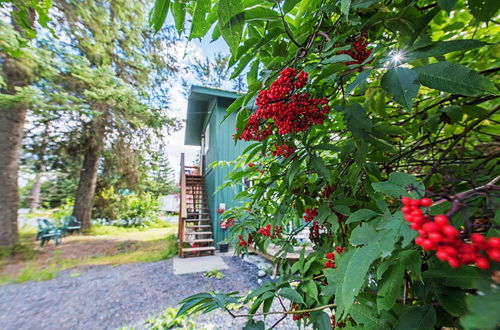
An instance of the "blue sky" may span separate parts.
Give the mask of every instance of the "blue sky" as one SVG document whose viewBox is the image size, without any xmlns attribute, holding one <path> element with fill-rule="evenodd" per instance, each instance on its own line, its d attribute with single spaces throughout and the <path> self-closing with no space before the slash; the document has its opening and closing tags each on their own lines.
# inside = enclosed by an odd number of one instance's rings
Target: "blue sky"
<svg viewBox="0 0 500 330">
<path fill-rule="evenodd" d="M 201 40 L 183 41 L 183 48 L 179 49 L 178 58 L 186 64 L 196 58 L 203 58 L 207 56 L 212 59 L 215 53 L 220 53 L 229 54 L 229 50 L 222 37 L 211 43 L 211 32 L 209 32 L 206 37 Z M 180 160 L 180 154 L 184 151 L 186 158 L 186 164 L 190 165 L 194 162 L 196 155 L 200 147 L 188 146 L 184 146 L 184 140 L 185 126 L 181 130 L 171 135 L 168 140 L 167 153 L 172 167 L 175 171 L 177 180 L 178 176 Z M 183 93 L 183 88 L 181 84 L 181 79 L 177 80 L 170 93 L 172 102 L 171 106 L 174 116 L 185 119 L 187 111 L 187 100 Z M 185 73 L 182 77 L 192 84 L 196 84 L 196 81 L 192 75 Z M 172 24 L 172 18 L 169 13 L 167 20 L 167 24 Z"/>
</svg>

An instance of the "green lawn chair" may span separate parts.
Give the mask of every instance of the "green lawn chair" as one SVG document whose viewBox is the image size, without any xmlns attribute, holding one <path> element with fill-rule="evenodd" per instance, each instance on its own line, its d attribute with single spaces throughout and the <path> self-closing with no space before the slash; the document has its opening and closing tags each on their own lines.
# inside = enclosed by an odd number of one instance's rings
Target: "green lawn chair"
<svg viewBox="0 0 500 330">
<path fill-rule="evenodd" d="M 64 216 L 61 220 L 62 225 L 61 225 L 60 229 L 63 235 L 64 236 L 65 236 L 74 232 L 77 231 L 81 234 L 81 223 L 74 216 L 70 215 L 66 216 Z"/>
<path fill-rule="evenodd" d="M 36 239 L 41 241 L 41 246 L 44 246 L 45 242 L 48 242 L 51 238 L 53 239 L 56 247 L 59 243 L 60 238 L 62 234 L 61 230 L 51 223 L 49 220 L 45 219 L 37 219 L 38 227 L 38 231 Z"/>
</svg>

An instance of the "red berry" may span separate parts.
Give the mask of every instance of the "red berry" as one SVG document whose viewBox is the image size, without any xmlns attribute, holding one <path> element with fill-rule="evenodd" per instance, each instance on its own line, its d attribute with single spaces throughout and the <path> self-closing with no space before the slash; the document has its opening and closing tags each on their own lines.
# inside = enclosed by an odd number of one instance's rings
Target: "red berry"
<svg viewBox="0 0 500 330">
<path fill-rule="evenodd" d="M 404 214 L 409 214 L 411 211 L 412 210 L 410 206 L 403 206 L 401 210 Z"/>
<path fill-rule="evenodd" d="M 450 225 L 447 225 L 442 228 L 442 231 L 446 236 L 451 237 L 456 237 L 459 235 L 459 231 L 454 227 Z"/>
<path fill-rule="evenodd" d="M 471 238 L 474 243 L 478 243 L 480 244 L 486 242 L 486 238 L 481 234 L 477 233 L 473 233 L 471 236 Z"/>
<path fill-rule="evenodd" d="M 500 250 L 498 249 L 488 249 L 487 252 L 488 255 L 492 261 L 496 262 L 500 262 Z"/>
<path fill-rule="evenodd" d="M 490 265 L 490 264 L 487 258 L 483 256 L 480 256 L 476 259 L 475 263 L 477 267 L 484 270 L 485 269 L 489 269 Z"/>
<path fill-rule="evenodd" d="M 436 247 L 435 243 L 428 239 L 424 239 L 422 242 L 422 247 L 426 250 L 432 250 L 436 248 Z"/>
<path fill-rule="evenodd" d="M 423 198 L 420 200 L 420 204 L 424 207 L 428 207 L 432 205 L 432 200 L 428 198 Z"/>
<path fill-rule="evenodd" d="M 489 247 L 497 249 L 500 249 L 500 238 L 498 237 L 493 237 L 487 240 L 489 241 L 487 242 Z"/>
<path fill-rule="evenodd" d="M 444 226 L 448 224 L 448 218 L 444 215 L 436 215 L 434 218 L 434 222 L 441 226 Z"/>
<path fill-rule="evenodd" d="M 409 206 L 411 203 L 411 199 L 408 197 L 403 197 L 402 199 L 402 203 L 407 206 Z"/>
<path fill-rule="evenodd" d="M 454 268 L 458 268 L 460 265 L 460 261 L 456 258 L 452 257 L 451 256 L 448 260 L 449 265 Z"/>
<path fill-rule="evenodd" d="M 432 232 L 428 234 L 429 239 L 434 242 L 436 243 L 440 243 L 443 239 L 443 235 L 437 232 Z"/>
<path fill-rule="evenodd" d="M 441 228 L 440 227 L 440 226 L 433 222 L 430 222 L 423 224 L 422 229 L 428 233 L 433 232 L 439 232 Z"/>
<path fill-rule="evenodd" d="M 415 207 L 419 207 L 420 205 L 420 200 L 416 199 L 412 199 L 410 203 L 411 206 Z"/>
<path fill-rule="evenodd" d="M 440 250 L 439 248 L 436 254 L 436 256 L 439 260 L 444 261 L 448 260 L 449 256 L 444 250 L 440 248 Z"/>
<path fill-rule="evenodd" d="M 457 254 L 457 250 L 453 247 L 449 246 L 445 246 L 442 248 L 448 255 L 453 256 L 455 256 Z"/>
<path fill-rule="evenodd" d="M 422 246 L 422 245 L 424 238 L 420 236 L 419 236 L 415 238 L 415 244 L 420 245 L 418 246 Z"/>
</svg>

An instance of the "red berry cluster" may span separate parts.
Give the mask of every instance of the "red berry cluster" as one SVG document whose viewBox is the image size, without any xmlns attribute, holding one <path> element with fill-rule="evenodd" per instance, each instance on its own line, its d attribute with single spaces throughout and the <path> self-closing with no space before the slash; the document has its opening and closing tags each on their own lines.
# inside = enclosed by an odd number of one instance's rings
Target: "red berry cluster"
<svg viewBox="0 0 500 330">
<path fill-rule="evenodd" d="M 282 228 L 275 225 L 274 228 L 274 233 L 271 233 L 271 225 L 267 223 L 266 227 L 264 227 L 260 228 L 257 232 L 264 236 L 272 238 L 281 238 Z"/>
<path fill-rule="evenodd" d="M 218 208 L 216 212 L 219 214 L 225 213 L 224 212 L 225 210 L 221 208 Z"/>
<path fill-rule="evenodd" d="M 334 191 L 334 187 L 330 185 L 325 185 L 322 190 L 321 195 L 323 199 L 328 199 L 330 196 Z"/>
<path fill-rule="evenodd" d="M 410 227 L 414 230 L 418 231 L 419 235 L 415 240 L 416 244 L 429 251 L 437 251 L 436 256 L 439 260 L 448 262 L 451 267 L 457 268 L 463 265 L 475 264 L 479 269 L 489 269 L 490 263 L 485 254 L 489 256 L 492 261 L 496 262 L 500 262 L 500 238 L 496 237 L 487 239 L 481 234 L 477 233 L 471 235 L 471 242 L 465 242 L 461 239 L 459 231 L 449 223 L 448 217 L 444 215 L 436 215 L 433 219 L 428 215 L 424 214 L 420 207 L 428 207 L 432 205 L 432 201 L 428 198 L 416 199 L 411 199 L 405 196 L 402 200 L 404 205 L 402 209 L 406 221 L 410 222 Z"/>
<path fill-rule="evenodd" d="M 292 317 L 294 321 L 297 321 L 303 318 L 308 318 L 310 317 L 310 313 L 308 312 L 305 313 L 295 314 L 294 313 Z M 296 304 L 294 304 L 292 308 L 294 310 L 298 310 L 299 308 L 300 307 Z"/>
<path fill-rule="evenodd" d="M 335 258 L 335 254 L 334 252 L 330 252 L 326 254 L 326 258 L 328 259 L 325 264 L 324 267 L 327 268 L 334 268 L 335 266 L 335 261 L 334 263 Z M 346 248 L 342 247 L 339 246 L 335 248 L 335 252 L 338 254 L 341 254 L 345 249 Z"/>
<path fill-rule="evenodd" d="M 222 229 L 226 229 L 234 225 L 235 223 L 235 222 L 234 218 L 228 218 L 228 219 L 221 221 L 221 227 Z"/>
<path fill-rule="evenodd" d="M 248 167 L 252 167 L 255 165 L 252 163 L 248 163 L 248 165 L 247 163 Z"/>
<path fill-rule="evenodd" d="M 273 82 L 268 90 L 261 90 L 256 100 L 257 109 L 255 113 L 250 116 L 248 120 L 245 128 L 239 138 L 247 141 L 252 140 L 261 141 L 265 138 L 273 133 L 274 126 L 267 121 L 271 118 L 278 130 L 278 134 L 283 135 L 292 132 L 301 132 L 307 130 L 310 126 L 321 124 L 324 120 L 330 109 L 327 105 L 326 98 L 317 99 L 312 97 L 307 93 L 298 93 L 297 90 L 303 88 L 307 82 L 308 78 L 306 73 L 302 71 L 297 74 L 296 69 L 290 68 L 286 68 L 281 74 L 277 80 Z"/>
<path fill-rule="evenodd" d="M 321 224 L 320 225 L 317 221 L 313 221 L 313 223 L 311 227 L 311 233 L 312 237 L 316 239 L 319 238 L 320 232 L 320 230 L 324 230 L 325 229 L 325 225 Z"/>
<path fill-rule="evenodd" d="M 242 235 L 240 234 L 239 233 L 238 238 L 241 241 L 238 244 L 238 246 L 248 246 L 252 244 L 253 242 L 253 238 L 251 234 L 249 234 L 247 240 L 244 240 Z"/>
<path fill-rule="evenodd" d="M 353 61 L 344 62 L 347 65 L 357 64 L 361 64 L 371 55 L 371 50 L 367 49 L 368 42 L 367 41 L 367 36 L 366 32 L 364 32 L 356 38 L 351 42 L 351 49 L 347 50 L 339 51 L 339 54 L 347 54 L 355 60 Z"/>
<path fill-rule="evenodd" d="M 305 209 L 305 212 L 304 219 L 307 223 L 308 222 L 312 221 L 318 214 L 318 212 L 316 208 L 307 208 L 309 209 Z"/>
<path fill-rule="evenodd" d="M 281 156 L 282 156 L 285 158 L 287 158 L 294 154 L 296 150 L 296 148 L 285 144 L 281 145 L 276 145 L 276 150 L 272 152 L 272 155 L 276 157 Z"/>
</svg>

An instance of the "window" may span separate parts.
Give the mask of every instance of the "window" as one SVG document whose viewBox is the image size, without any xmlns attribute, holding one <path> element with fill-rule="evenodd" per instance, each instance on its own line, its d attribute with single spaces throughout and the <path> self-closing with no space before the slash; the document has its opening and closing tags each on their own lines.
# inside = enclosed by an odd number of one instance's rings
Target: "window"
<svg viewBox="0 0 500 330">
<path fill-rule="evenodd" d="M 210 126 L 209 123 L 206 127 L 204 134 L 204 144 L 203 142 L 204 147 L 203 154 L 206 154 L 209 148 L 209 136 Z"/>
</svg>

